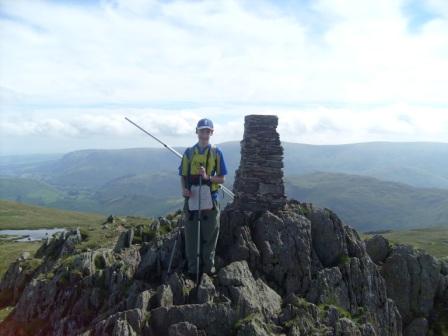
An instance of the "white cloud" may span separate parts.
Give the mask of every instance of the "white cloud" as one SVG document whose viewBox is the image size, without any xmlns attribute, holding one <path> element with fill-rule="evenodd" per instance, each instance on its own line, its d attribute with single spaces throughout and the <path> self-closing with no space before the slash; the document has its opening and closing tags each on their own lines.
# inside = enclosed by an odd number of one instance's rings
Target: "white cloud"
<svg viewBox="0 0 448 336">
<path fill-rule="evenodd" d="M 205 115 L 216 119 L 218 128 L 226 131 L 215 135 L 218 141 L 237 140 L 242 136 L 244 115 L 251 113 L 279 114 L 281 137 L 287 140 L 315 143 L 334 143 L 379 140 L 414 140 L 447 141 L 447 120 L 443 115 L 448 109 L 448 10 L 444 0 L 431 0 L 424 4 L 435 15 L 416 31 L 409 31 L 409 20 L 403 9 L 409 0 L 320 0 L 288 10 L 274 2 L 225 0 L 193 2 L 185 1 L 102 0 L 99 5 L 77 5 L 59 2 L 33 1 L 4 1 L 0 8 L 5 14 L 0 21 L 0 79 L 0 130 L 11 137 L 40 136 L 82 138 L 99 136 L 122 138 L 136 135 L 138 130 L 131 131 L 123 116 L 129 114 L 159 135 L 165 135 L 178 144 L 187 139 L 197 119 Z M 175 105 L 171 109 L 158 108 L 165 104 Z"/>
<path fill-rule="evenodd" d="M 200 118 L 207 117 L 211 118 L 215 124 L 214 142 L 220 142 L 242 139 L 245 114 L 276 114 L 279 119 L 278 130 L 283 141 L 301 142 L 318 144 L 359 142 L 364 141 L 448 141 L 448 115 L 444 109 L 422 106 L 418 107 L 402 104 L 370 107 L 360 106 L 351 108 L 339 107 L 304 106 L 300 108 L 272 106 L 241 106 L 225 107 L 225 115 L 221 108 L 211 107 L 174 110 L 140 108 L 114 109 L 68 109 L 63 112 L 50 110 L 41 111 L 33 117 L 11 115 L 0 124 L 0 132 L 6 136 L 43 136 L 55 138 L 81 138 L 98 137 L 122 139 L 130 138 L 135 139 L 146 135 L 127 121 L 126 116 L 155 136 L 168 139 L 172 145 L 185 145 L 185 141 L 194 140 L 195 125 Z M 41 119 L 40 115 L 49 115 Z M 151 145 L 157 145 L 154 141 Z"/>
<path fill-rule="evenodd" d="M 51 100 L 111 101 L 182 100 L 204 101 L 213 100 L 254 101 L 306 101 L 377 102 L 391 101 L 446 102 L 446 97 L 440 85 L 447 82 L 448 61 L 446 53 L 448 41 L 448 24 L 446 19 L 438 18 L 427 24 L 419 34 L 411 34 L 407 29 L 407 21 L 401 9 L 404 1 L 334 1 L 324 0 L 315 2 L 312 9 L 324 16 L 337 18 L 323 35 L 309 40 L 304 24 L 294 16 L 278 11 L 265 12 L 252 10 L 236 1 L 192 2 L 177 1 L 166 3 L 139 1 L 104 1 L 102 6 L 85 8 L 42 2 L 9 2 L 4 6 L 6 11 L 20 20 L 3 20 L 1 32 L 3 46 L 8 46 L 8 52 L 1 57 L 3 87 Z M 263 7 L 262 1 L 252 4 Z"/>
</svg>

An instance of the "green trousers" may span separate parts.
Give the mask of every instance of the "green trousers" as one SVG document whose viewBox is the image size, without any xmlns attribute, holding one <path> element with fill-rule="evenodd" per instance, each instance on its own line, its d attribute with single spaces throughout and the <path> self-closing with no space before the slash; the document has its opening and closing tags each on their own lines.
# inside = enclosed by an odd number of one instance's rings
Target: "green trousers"
<svg viewBox="0 0 448 336">
<path fill-rule="evenodd" d="M 201 235 L 200 256 L 199 272 L 210 272 L 214 266 L 215 251 L 219 233 L 220 219 L 220 206 L 218 200 L 213 200 L 214 208 L 210 210 L 201 210 L 201 216 L 200 231 Z M 183 213 L 184 228 L 185 236 L 185 251 L 187 259 L 188 273 L 196 274 L 197 249 L 198 221 L 198 211 L 192 211 L 192 216 L 188 210 L 188 198 L 185 198 Z"/>
</svg>

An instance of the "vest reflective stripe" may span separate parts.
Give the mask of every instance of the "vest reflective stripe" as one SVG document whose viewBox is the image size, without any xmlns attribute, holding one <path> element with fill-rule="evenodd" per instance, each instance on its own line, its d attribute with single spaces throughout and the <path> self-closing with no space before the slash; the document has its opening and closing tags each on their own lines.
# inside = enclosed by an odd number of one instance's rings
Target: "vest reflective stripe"
<svg viewBox="0 0 448 336">
<path fill-rule="evenodd" d="M 204 166 L 206 165 L 207 155 L 210 150 L 210 153 L 208 162 L 208 166 L 206 167 L 206 171 L 207 175 L 211 176 L 211 174 L 215 169 L 218 173 L 219 166 L 217 163 L 220 157 L 217 155 L 216 146 L 212 145 L 211 147 L 208 147 L 206 151 L 202 154 L 199 153 L 197 146 L 194 147 L 194 152 L 192 153 L 192 148 L 189 148 L 187 154 L 188 160 L 187 164 L 191 165 L 190 166 L 190 175 L 199 175 L 200 163 Z M 210 185 L 212 193 L 220 188 L 219 183 L 212 182 Z"/>
</svg>

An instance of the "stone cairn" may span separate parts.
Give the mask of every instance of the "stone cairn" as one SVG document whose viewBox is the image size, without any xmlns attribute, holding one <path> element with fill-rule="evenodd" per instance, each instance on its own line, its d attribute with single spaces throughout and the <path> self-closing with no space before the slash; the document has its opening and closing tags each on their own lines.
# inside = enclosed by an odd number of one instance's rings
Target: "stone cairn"
<svg viewBox="0 0 448 336">
<path fill-rule="evenodd" d="M 236 205 L 244 210 L 254 211 L 259 210 L 269 210 L 273 211 L 280 210 L 286 203 L 286 198 L 284 189 L 283 172 L 283 148 L 280 142 L 279 135 L 276 130 L 278 123 L 278 117 L 274 115 L 247 115 L 245 118 L 245 126 L 243 138 L 241 142 L 241 155 L 240 166 L 236 171 L 233 189 L 235 194 L 234 203 Z"/>
</svg>

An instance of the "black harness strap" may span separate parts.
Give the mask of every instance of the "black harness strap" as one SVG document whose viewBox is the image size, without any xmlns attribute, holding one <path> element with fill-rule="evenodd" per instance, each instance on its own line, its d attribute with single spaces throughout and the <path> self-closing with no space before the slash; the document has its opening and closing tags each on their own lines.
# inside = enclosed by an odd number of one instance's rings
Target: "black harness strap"
<svg viewBox="0 0 448 336">
<path fill-rule="evenodd" d="M 212 147 L 211 145 L 209 149 L 208 147 L 208 150 L 206 158 L 206 162 L 205 167 L 207 173 L 209 159 L 210 153 L 211 149 L 212 151 Z M 207 180 L 206 184 L 210 186 L 211 182 L 210 180 L 211 179 Z M 210 173 L 211 175 L 211 171 L 210 169 Z"/>
<path fill-rule="evenodd" d="M 192 157 L 190 151 L 194 151 L 194 147 L 190 147 L 189 150 L 188 156 L 189 158 L 188 171 L 187 175 L 189 190 L 192 184 L 192 181 L 191 169 L 192 159 L 191 161 Z M 206 171 L 207 173 L 209 159 L 210 155 L 211 148 L 213 146 L 210 146 L 210 148 L 207 149 L 207 153 L 205 165 Z M 210 186 L 210 181 L 208 181 L 204 183 Z M 196 178 L 194 182 L 197 183 L 198 181 L 197 182 Z M 215 159 L 215 166 L 216 164 L 216 157 Z M 211 169 L 210 173 L 210 175 L 212 171 Z"/>
</svg>

